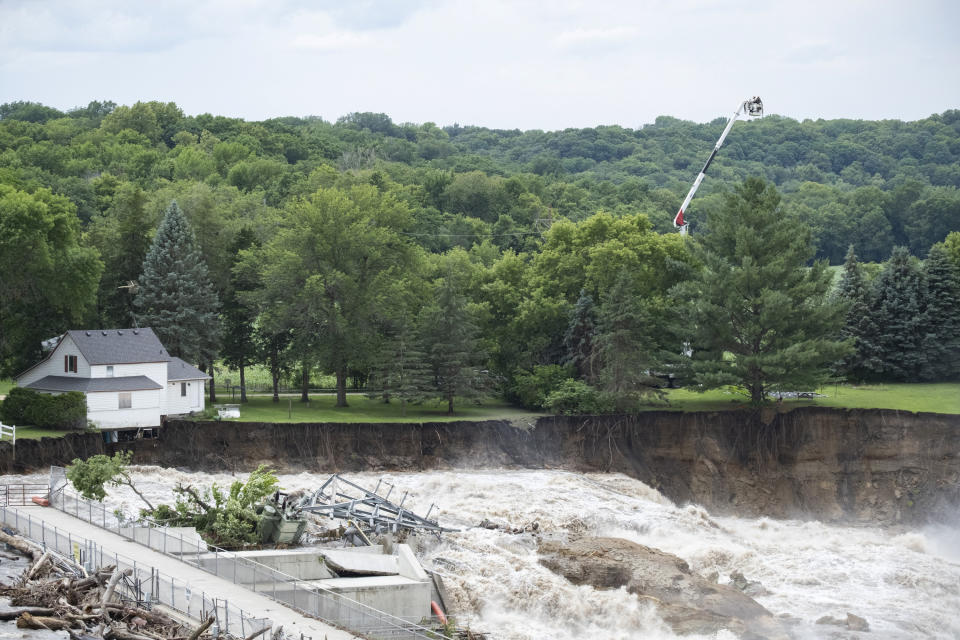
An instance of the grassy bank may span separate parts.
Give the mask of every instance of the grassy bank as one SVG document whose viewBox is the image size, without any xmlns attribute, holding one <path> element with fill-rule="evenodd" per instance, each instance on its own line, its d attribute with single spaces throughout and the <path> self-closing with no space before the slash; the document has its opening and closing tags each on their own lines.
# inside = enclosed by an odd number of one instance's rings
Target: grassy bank
<svg viewBox="0 0 960 640">
<path fill-rule="evenodd" d="M 270 396 L 250 396 L 250 401 L 240 407 L 241 417 L 238 421 L 269 422 L 413 422 L 467 420 L 484 420 L 537 418 L 540 414 L 514 407 L 501 401 L 491 400 L 481 405 L 463 404 L 455 405 L 455 415 L 447 416 L 445 403 L 427 403 L 420 405 L 407 405 L 406 417 L 402 415 L 400 403 L 395 401 L 387 404 L 377 399 L 371 399 L 361 394 L 349 394 L 347 407 L 335 407 L 335 395 L 312 395 L 309 403 L 301 403 L 298 396 L 282 396 L 279 404 L 273 403 Z"/>
<path fill-rule="evenodd" d="M 869 385 L 834 385 L 817 389 L 818 398 L 791 398 L 782 400 L 784 408 L 809 406 L 868 409 L 885 409 L 953 414 L 960 414 L 960 383 L 895 384 L 897 383 Z M 717 389 L 702 393 L 684 389 L 668 390 L 669 406 L 651 406 L 650 410 L 661 409 L 685 411 L 716 411 L 743 407 L 747 405 L 747 398 L 741 394 Z"/>
</svg>

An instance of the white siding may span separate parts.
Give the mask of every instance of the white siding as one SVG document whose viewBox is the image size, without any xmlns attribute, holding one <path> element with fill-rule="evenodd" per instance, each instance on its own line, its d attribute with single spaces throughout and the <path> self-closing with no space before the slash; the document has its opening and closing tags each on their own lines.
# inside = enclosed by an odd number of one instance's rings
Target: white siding
<svg viewBox="0 0 960 640">
<path fill-rule="evenodd" d="M 119 409 L 119 392 L 100 392 L 87 394 L 88 420 L 94 423 L 100 428 L 131 427 L 154 427 L 160 425 L 160 402 L 162 395 L 162 390 L 142 390 L 131 392 L 131 409 Z"/>
<path fill-rule="evenodd" d="M 181 381 L 173 381 L 168 383 L 166 388 L 167 402 L 164 415 L 169 415 L 184 414 L 192 412 L 201 411 L 204 409 L 205 397 L 203 391 L 204 385 L 202 380 L 187 380 L 187 393 L 186 397 L 181 395 Z"/>
<path fill-rule="evenodd" d="M 83 378 L 90 377 L 91 368 L 80 352 L 75 342 L 66 334 L 49 357 L 17 379 L 17 385 L 24 386 L 49 375 L 71 376 Z M 64 355 L 77 355 L 77 373 L 64 371 Z"/>
<path fill-rule="evenodd" d="M 167 374 L 167 362 L 152 363 L 116 364 L 108 365 L 113 367 L 113 377 L 123 377 L 144 375 L 161 385 L 165 385 Z M 90 378 L 100 378 L 107 377 L 107 365 L 94 365 L 90 367 Z"/>
</svg>

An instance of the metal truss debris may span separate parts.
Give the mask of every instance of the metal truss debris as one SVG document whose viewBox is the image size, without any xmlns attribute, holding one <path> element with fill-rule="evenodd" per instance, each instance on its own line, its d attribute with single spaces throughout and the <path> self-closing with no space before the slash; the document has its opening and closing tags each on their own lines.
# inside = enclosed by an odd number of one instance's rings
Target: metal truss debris
<svg viewBox="0 0 960 640">
<path fill-rule="evenodd" d="M 366 527 L 374 534 L 395 533 L 401 530 L 422 531 L 432 532 L 438 535 L 443 532 L 452 532 L 458 530 L 443 527 L 435 520 L 428 519 L 435 506 L 431 504 L 426 516 L 420 516 L 403 507 L 409 492 L 404 492 L 399 504 L 391 502 L 389 498 L 395 486 L 381 480 L 372 492 L 334 473 L 315 493 L 305 496 L 297 506 L 302 511 L 349 521 Z M 385 496 L 378 495 L 382 484 L 390 487 Z"/>
</svg>

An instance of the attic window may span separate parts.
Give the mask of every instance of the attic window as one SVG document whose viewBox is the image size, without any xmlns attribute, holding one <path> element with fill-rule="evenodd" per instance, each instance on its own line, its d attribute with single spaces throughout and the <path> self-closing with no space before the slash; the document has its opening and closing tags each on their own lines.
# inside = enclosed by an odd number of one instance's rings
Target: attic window
<svg viewBox="0 0 960 640">
<path fill-rule="evenodd" d="M 106 368 L 106 377 L 113 377 L 114 375 L 114 366 L 112 365 L 107 365 Z"/>
<path fill-rule="evenodd" d="M 78 369 L 77 359 L 77 355 L 64 355 L 64 372 L 71 372 L 76 373 Z"/>
</svg>

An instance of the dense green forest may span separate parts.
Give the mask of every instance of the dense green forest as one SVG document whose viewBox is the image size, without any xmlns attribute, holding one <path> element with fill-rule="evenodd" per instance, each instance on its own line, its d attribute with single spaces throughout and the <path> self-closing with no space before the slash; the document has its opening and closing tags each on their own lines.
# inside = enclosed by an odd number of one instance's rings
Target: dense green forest
<svg viewBox="0 0 960 640">
<path fill-rule="evenodd" d="M 727 121 L 723 117 L 703 125 L 664 116 L 636 130 L 613 126 L 546 132 L 395 123 L 385 114 L 353 113 L 333 123 L 314 117 L 286 117 L 257 122 L 206 114 L 187 117 L 175 103 L 141 102 L 128 107 L 100 101 L 64 113 L 34 102 L 0 104 L 0 364 L 7 375 L 38 358 L 39 340 L 76 326 L 129 326 L 147 312 L 141 280 L 154 235 L 174 202 L 187 222 L 210 283 L 198 283 L 220 315 L 216 334 L 185 356 L 202 363 L 221 358 L 235 366 L 263 362 L 276 373 L 336 372 L 340 386 L 367 382 L 399 398 L 422 398 L 427 371 L 446 371 L 444 398 L 463 397 L 498 387 L 517 397 L 543 377 L 604 387 L 602 365 L 624 350 L 604 341 L 616 336 L 646 345 L 648 366 L 657 351 L 678 352 L 677 336 L 616 334 L 617 317 L 667 324 L 670 290 L 700 267 L 672 228 L 671 217 Z M 960 225 L 960 111 L 952 110 L 916 122 L 837 120 L 797 121 L 777 116 L 736 124 L 687 214 L 694 236 L 705 232 L 707 217 L 720 216 L 736 188 L 751 176 L 760 177 L 778 191 L 777 216 L 810 233 L 814 256 L 841 265 L 851 244 L 861 262 L 883 262 L 901 245 L 919 260 Z M 640 308 L 616 308 L 619 301 L 633 297 L 647 301 Z M 650 370 L 640 360 L 620 366 Z"/>
</svg>

